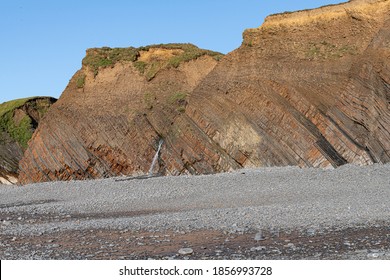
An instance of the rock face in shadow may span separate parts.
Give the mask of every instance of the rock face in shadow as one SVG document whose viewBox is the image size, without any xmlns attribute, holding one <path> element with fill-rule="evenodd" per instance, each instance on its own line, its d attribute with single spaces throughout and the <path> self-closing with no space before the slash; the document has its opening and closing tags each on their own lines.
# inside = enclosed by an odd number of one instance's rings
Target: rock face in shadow
<svg viewBox="0 0 390 280">
<path fill-rule="evenodd" d="M 348 163 L 363 165 L 390 162 L 390 1 L 356 0 L 347 3 L 292 13 L 272 15 L 259 28 L 245 30 L 242 46 L 221 59 L 219 54 L 198 49 L 191 45 L 162 45 L 136 49 L 89 49 L 81 70 L 77 72 L 62 95 L 37 130 L 20 164 L 20 182 L 25 183 L 43 181 L 97 178 L 121 175 L 136 175 L 147 174 L 160 140 L 165 140 L 154 172 L 165 175 L 198 174 L 220 172 L 246 167 L 278 166 L 295 165 L 303 167 L 336 167 Z"/>
<path fill-rule="evenodd" d="M 23 156 L 23 153 L 27 147 L 28 142 L 39 123 L 52 104 L 57 100 L 49 97 L 34 97 L 32 98 L 20 99 L 7 102 L 0 104 L 0 184 L 14 184 L 18 182 L 18 166 L 19 162 Z"/>
</svg>

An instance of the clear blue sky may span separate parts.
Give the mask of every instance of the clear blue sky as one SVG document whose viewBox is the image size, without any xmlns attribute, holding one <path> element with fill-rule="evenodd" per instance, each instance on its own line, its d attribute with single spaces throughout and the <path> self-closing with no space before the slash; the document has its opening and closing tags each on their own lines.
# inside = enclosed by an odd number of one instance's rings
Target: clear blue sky
<svg viewBox="0 0 390 280">
<path fill-rule="evenodd" d="M 48 96 L 59 97 L 72 76 L 81 66 L 81 62 L 87 48 L 104 46 L 115 47 L 141 46 L 162 43 L 192 43 L 202 48 L 228 53 L 241 45 L 243 29 L 260 26 L 266 16 L 273 13 L 318 7 L 323 5 L 339 3 L 344 1 L 319 0 L 301 1 L 275 0 L 271 1 L 253 0 L 114 0 L 107 1 L 93 0 L 0 0 L 0 52 L 1 56 L 0 79 L 0 103 L 13 99 L 32 96 Z"/>
</svg>

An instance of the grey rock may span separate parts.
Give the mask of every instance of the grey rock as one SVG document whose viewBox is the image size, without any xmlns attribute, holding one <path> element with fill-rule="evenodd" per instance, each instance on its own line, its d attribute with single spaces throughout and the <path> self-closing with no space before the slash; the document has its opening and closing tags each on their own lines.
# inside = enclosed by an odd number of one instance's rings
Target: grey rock
<svg viewBox="0 0 390 280">
<path fill-rule="evenodd" d="M 83 181 L 53 182 L 29 185 L 22 188 L 0 187 L 0 205 L 19 203 L 27 205 L 10 209 L 0 208 L 1 217 L 12 217 L 14 221 L 1 221 L 1 233 L 10 237 L 0 251 L 0 258 L 5 248 L 12 250 L 12 254 L 16 254 L 15 244 L 9 241 L 14 235 L 19 238 L 42 235 L 42 248 L 33 247 L 40 251 L 35 258 L 50 258 L 50 252 L 41 253 L 58 237 L 54 234 L 75 230 L 85 231 L 83 236 L 90 236 L 97 247 L 107 248 L 108 244 L 100 243 L 92 235 L 92 231 L 96 234 L 102 229 L 140 231 L 128 240 L 132 242 L 144 241 L 135 237 L 146 232 L 168 232 L 185 234 L 184 230 L 213 230 L 240 233 L 239 228 L 249 232 L 254 229 L 272 229 L 266 237 L 273 237 L 274 229 L 280 229 L 280 236 L 284 236 L 279 247 L 292 242 L 300 247 L 293 237 L 286 234 L 287 230 L 300 230 L 302 237 L 322 234 L 321 230 L 340 230 L 384 222 L 386 228 L 390 219 L 388 198 L 390 194 L 389 182 L 390 164 L 382 165 L 376 164 L 364 167 L 349 165 L 334 170 L 287 168 L 266 168 L 246 170 L 244 175 L 235 172 L 203 176 L 171 176 L 142 180 L 116 182 L 111 179 Z M 375 248 L 385 247 L 385 237 L 375 242 L 368 233 L 360 247 L 369 249 L 374 243 L 379 244 Z M 265 239 L 263 234 L 249 236 L 254 244 L 243 250 L 249 251 L 251 246 L 264 245 L 265 242 L 255 242 Z M 349 250 L 359 243 L 348 236 L 348 240 L 342 239 Z M 360 258 L 367 258 L 368 254 L 378 254 L 378 258 L 384 257 L 380 251 L 362 251 Z M 37 221 L 33 224 L 15 222 L 19 216 L 29 221 L 32 214 Z M 50 199 L 58 202 L 29 205 L 30 201 L 44 201 Z M 29 258 L 28 247 L 17 247 L 26 252 L 18 256 Z M 333 245 L 326 249 L 332 254 L 340 254 Z M 103 213 L 107 217 L 97 218 L 91 213 Z M 117 213 L 139 213 L 147 214 L 122 215 Z M 215 242 L 223 243 L 227 235 Z M 353 206 L 353 211 L 346 211 L 348 205 Z M 64 219 L 64 215 L 70 215 L 73 219 Z M 90 240 L 86 240 L 85 246 L 91 244 Z M 204 243 L 211 250 L 216 248 Z M 80 215 L 91 219 L 78 218 Z M 52 220 L 57 216 L 59 221 Z M 44 241 L 52 237 L 52 241 Z M 233 236 L 227 236 L 232 241 Z M 228 242 L 225 246 L 234 243 Z M 123 240 L 130 237 L 126 235 Z"/>
<path fill-rule="evenodd" d="M 315 236 L 316 234 L 316 229 L 312 228 L 308 228 L 310 229 L 306 229 L 308 230 L 306 231 L 309 236 Z"/>
<path fill-rule="evenodd" d="M 295 244 L 291 243 L 289 243 L 283 246 L 286 248 L 295 248 Z"/>
<path fill-rule="evenodd" d="M 181 255 L 189 255 L 193 253 L 194 252 L 192 248 L 182 248 L 177 252 Z"/>
<path fill-rule="evenodd" d="M 265 238 L 262 232 L 263 231 L 259 231 L 259 232 L 255 234 L 254 240 L 257 241 L 261 241 L 265 240 Z"/>
<path fill-rule="evenodd" d="M 379 258 L 380 254 L 378 253 L 370 253 L 366 256 L 369 258 L 375 258 L 373 259 L 378 258 Z"/>
<path fill-rule="evenodd" d="M 257 247 L 253 247 L 249 250 L 252 252 L 257 251 L 265 251 L 266 249 L 266 247 L 264 246 L 259 246 Z"/>
</svg>

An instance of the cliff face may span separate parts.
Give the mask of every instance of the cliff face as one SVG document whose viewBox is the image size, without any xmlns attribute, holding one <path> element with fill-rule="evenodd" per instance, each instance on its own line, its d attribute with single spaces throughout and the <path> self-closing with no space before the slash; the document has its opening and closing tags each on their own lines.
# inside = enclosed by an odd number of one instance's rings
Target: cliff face
<svg viewBox="0 0 390 280">
<path fill-rule="evenodd" d="M 346 163 L 365 164 L 390 162 L 390 1 L 355 0 L 344 4 L 304 11 L 270 16 L 260 28 L 245 30 L 243 45 L 222 59 L 215 53 L 197 49 L 190 45 L 153 46 L 141 49 L 93 49 L 88 51 L 81 70 L 74 76 L 60 99 L 53 107 L 34 135 L 21 163 L 20 179 L 22 183 L 51 180 L 64 180 L 147 173 L 158 146 L 160 139 L 164 140 L 158 163 L 154 171 L 164 174 L 203 173 L 219 172 L 245 167 L 296 165 L 304 167 L 336 167 Z"/>
<path fill-rule="evenodd" d="M 18 164 L 22 157 L 24 151 L 27 147 L 27 142 L 31 137 L 38 124 L 49 108 L 56 100 L 55 98 L 41 97 L 35 97 L 33 98 L 21 99 L 7 102 L 0 104 L 0 184 L 13 184 L 17 183 L 18 171 Z"/>
<path fill-rule="evenodd" d="M 214 148 L 204 135 L 184 113 L 189 95 L 198 84 L 216 65 L 222 54 L 201 50 L 191 45 L 159 45 L 138 49 L 112 49 L 106 48 L 88 50 L 81 70 L 75 74 L 59 100 L 51 109 L 45 121 L 40 124 L 38 131 L 34 135 L 28 150 L 20 164 L 21 168 L 20 179 L 23 183 L 40 181 L 97 178 L 126 174 L 144 174 L 148 172 L 160 139 L 164 139 L 160 161 L 153 173 L 176 174 L 187 173 L 193 163 L 204 172 L 213 172 L 212 167 L 202 162 L 198 157 L 205 152 L 213 153 Z"/>
<path fill-rule="evenodd" d="M 187 112 L 203 131 L 208 129 L 208 135 L 242 165 L 257 166 L 290 165 L 324 167 L 341 165 L 346 163 L 365 164 L 376 162 L 389 162 L 390 156 L 389 73 L 389 47 L 390 1 L 360 1 L 356 0 L 346 4 L 288 14 L 270 16 L 260 28 L 245 31 L 243 46 L 227 56 L 192 94 Z M 216 111 L 209 108 L 221 108 Z"/>
</svg>

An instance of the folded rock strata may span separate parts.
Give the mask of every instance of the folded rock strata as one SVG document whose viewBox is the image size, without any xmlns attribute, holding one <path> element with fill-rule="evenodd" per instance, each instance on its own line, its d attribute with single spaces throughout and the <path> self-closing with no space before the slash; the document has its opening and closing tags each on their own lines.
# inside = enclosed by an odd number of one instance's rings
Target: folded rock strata
<svg viewBox="0 0 390 280">
<path fill-rule="evenodd" d="M 14 184 L 18 182 L 18 165 L 23 155 L 24 150 L 27 148 L 27 144 L 38 124 L 50 107 L 57 99 L 46 97 L 34 97 L 32 98 L 20 99 L 7 102 L 0 104 L 0 184 Z"/>
<path fill-rule="evenodd" d="M 348 163 L 363 165 L 390 162 L 390 0 L 355 0 L 343 4 L 328 6 L 317 9 L 269 16 L 259 28 L 245 30 L 242 46 L 224 57 L 216 53 L 198 49 L 191 45 L 160 45 L 137 49 L 88 49 L 82 69 L 75 74 L 62 96 L 39 125 L 20 164 L 20 182 L 27 183 L 42 181 L 98 178 L 111 176 L 147 174 L 160 140 L 165 140 L 154 172 L 165 175 L 198 174 L 221 172 L 246 167 L 279 166 L 295 165 L 303 167 L 336 167 Z"/>
</svg>

